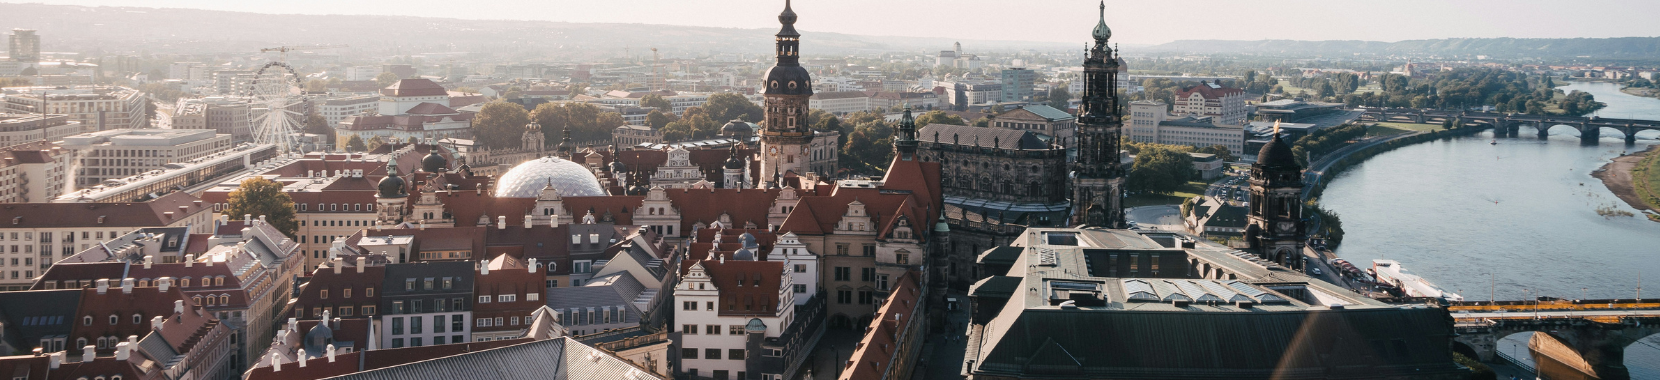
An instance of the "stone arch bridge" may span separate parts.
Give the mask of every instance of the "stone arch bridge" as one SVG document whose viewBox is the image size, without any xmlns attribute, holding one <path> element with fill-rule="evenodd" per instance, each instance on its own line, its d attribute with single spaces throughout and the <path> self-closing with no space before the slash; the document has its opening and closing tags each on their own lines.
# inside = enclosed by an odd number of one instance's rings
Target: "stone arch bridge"
<svg viewBox="0 0 1660 380">
<path fill-rule="evenodd" d="M 1496 304 L 1487 302 L 1456 302 L 1448 307 L 1455 322 L 1455 351 L 1471 354 L 1485 362 L 1496 360 L 1499 340 L 1513 334 L 1528 332 L 1547 335 L 1565 358 L 1555 358 L 1565 363 L 1579 363 L 1581 371 L 1605 380 L 1629 379 L 1630 375 L 1624 364 L 1625 349 L 1643 338 L 1660 333 L 1660 304 L 1620 302 L 1608 300 L 1585 300 L 1581 301 L 1502 301 Z"/>
<path fill-rule="evenodd" d="M 1435 123 L 1461 119 L 1467 124 L 1483 128 L 1493 128 L 1497 136 L 1517 137 L 1521 126 L 1528 126 L 1534 128 L 1539 136 L 1544 137 L 1553 126 L 1566 126 L 1576 129 L 1583 141 L 1592 142 L 1601 137 L 1602 128 L 1612 129 L 1622 134 L 1627 144 L 1635 143 L 1637 133 L 1646 130 L 1660 131 L 1660 121 L 1647 120 L 1588 117 L 1533 115 L 1509 113 L 1430 110 L 1398 108 L 1366 108 L 1358 120 L 1378 122 Z"/>
</svg>

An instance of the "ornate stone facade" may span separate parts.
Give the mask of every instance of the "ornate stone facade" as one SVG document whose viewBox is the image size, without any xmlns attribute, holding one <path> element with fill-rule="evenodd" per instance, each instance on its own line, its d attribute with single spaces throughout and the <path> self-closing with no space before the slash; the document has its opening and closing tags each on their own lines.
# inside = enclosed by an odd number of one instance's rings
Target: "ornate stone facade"
<svg viewBox="0 0 1660 380">
<path fill-rule="evenodd" d="M 1095 43 L 1084 63 L 1085 86 L 1079 111 L 1077 145 L 1077 160 L 1074 166 L 1076 174 L 1073 185 L 1073 206 L 1072 224 L 1111 228 L 1126 228 L 1122 197 L 1125 173 L 1120 164 L 1120 143 L 1122 123 L 1120 98 L 1116 95 L 1118 60 L 1112 48 L 1107 45 L 1111 35 L 1110 28 L 1104 23 L 1104 3 L 1101 7 L 1101 19 L 1092 33 Z"/>
<path fill-rule="evenodd" d="M 1245 239 L 1262 258 L 1295 269 L 1301 269 L 1304 265 L 1301 252 L 1306 239 L 1302 211 L 1301 194 L 1303 187 L 1301 168 L 1296 162 L 1289 144 L 1279 137 L 1277 125 L 1274 139 L 1264 146 L 1258 156 L 1258 161 L 1252 165 L 1250 183 L 1250 207 L 1245 235 Z"/>
<path fill-rule="evenodd" d="M 793 27 L 797 15 L 786 5 L 786 10 L 777 17 L 783 26 L 776 36 L 776 64 L 768 71 L 765 81 L 764 97 L 765 125 L 761 133 L 760 176 L 765 179 L 756 183 L 777 186 L 773 177 L 792 171 L 797 174 L 807 174 L 810 151 L 809 144 L 815 135 L 806 124 L 810 98 L 813 94 L 811 78 L 809 72 L 799 64 L 799 34 Z"/>
</svg>

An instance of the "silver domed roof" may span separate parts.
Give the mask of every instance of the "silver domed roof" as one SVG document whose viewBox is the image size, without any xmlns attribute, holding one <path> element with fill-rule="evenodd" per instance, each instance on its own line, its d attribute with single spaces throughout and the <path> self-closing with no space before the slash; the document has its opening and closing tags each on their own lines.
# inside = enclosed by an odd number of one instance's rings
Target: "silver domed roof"
<svg viewBox="0 0 1660 380">
<path fill-rule="evenodd" d="M 561 197 L 580 196 L 602 196 L 606 194 L 596 177 L 585 167 L 578 163 L 553 157 L 543 157 L 519 164 L 500 177 L 495 187 L 495 196 L 510 198 L 536 198 L 543 188 L 551 184 Z"/>
</svg>

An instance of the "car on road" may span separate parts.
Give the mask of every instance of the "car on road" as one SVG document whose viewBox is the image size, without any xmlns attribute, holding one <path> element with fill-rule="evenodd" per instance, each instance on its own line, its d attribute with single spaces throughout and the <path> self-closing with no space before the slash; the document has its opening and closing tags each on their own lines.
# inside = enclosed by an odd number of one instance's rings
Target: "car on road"
<svg viewBox="0 0 1660 380">
<path fill-rule="evenodd" d="M 1323 275 L 1322 270 L 1319 268 L 1313 268 L 1311 272 L 1315 275 Z"/>
</svg>

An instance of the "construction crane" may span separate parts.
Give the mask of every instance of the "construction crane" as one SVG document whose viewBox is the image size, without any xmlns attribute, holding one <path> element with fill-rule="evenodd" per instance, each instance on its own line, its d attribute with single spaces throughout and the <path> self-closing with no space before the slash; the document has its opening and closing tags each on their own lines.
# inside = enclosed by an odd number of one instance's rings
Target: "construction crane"
<svg viewBox="0 0 1660 380">
<path fill-rule="evenodd" d="M 301 45 L 297 46 L 282 46 L 270 48 L 263 48 L 259 50 L 263 53 L 268 52 L 279 52 L 279 62 L 286 62 L 286 53 L 290 51 L 307 50 L 321 49 L 342 48 L 350 47 L 347 45 Z"/>
<path fill-rule="evenodd" d="M 650 49 L 653 53 L 652 78 L 648 88 L 651 91 L 666 89 L 666 80 L 665 73 L 663 73 L 663 67 L 660 62 L 660 55 L 657 48 L 654 47 Z"/>
</svg>

